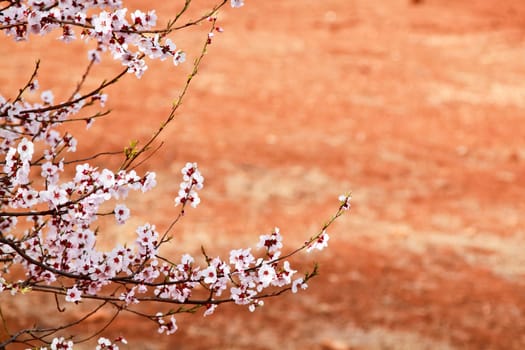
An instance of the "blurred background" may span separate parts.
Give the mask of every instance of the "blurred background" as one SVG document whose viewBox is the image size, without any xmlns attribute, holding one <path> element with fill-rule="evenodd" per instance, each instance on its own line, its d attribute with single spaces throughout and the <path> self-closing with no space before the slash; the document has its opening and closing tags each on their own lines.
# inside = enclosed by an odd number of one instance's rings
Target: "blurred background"
<svg viewBox="0 0 525 350">
<path fill-rule="evenodd" d="M 219 13 L 219 24 L 226 32 L 217 34 L 175 122 L 161 135 L 165 144 L 140 170 L 156 170 L 159 186 L 147 195 L 131 197 L 132 220 L 124 227 L 107 226 L 105 233 L 109 244 L 134 239 L 134 227 L 148 221 L 164 230 L 178 211 L 172 205 L 180 180 L 180 168 L 188 161 L 197 161 L 206 181 L 199 209 L 190 210 L 176 229 L 166 254 L 198 253 L 202 244 L 210 255 L 226 255 L 231 248 L 255 246 L 259 236 L 279 226 L 290 249 L 312 235 L 337 208 L 337 195 L 352 190 L 353 209 L 330 229 L 329 249 L 316 255 L 299 255 L 295 265 L 306 271 L 314 261 L 320 262 L 320 274 L 305 292 L 266 301 L 266 306 L 253 313 L 242 307 L 224 306 L 208 319 L 199 314 L 178 316 L 179 331 L 171 336 L 157 335 L 155 325 L 132 317 L 119 319 L 109 331 L 127 336 L 130 349 L 520 349 L 525 347 L 525 98 L 525 4 L 522 0 L 493 1 L 457 0 L 302 0 L 260 1 L 248 0 L 241 10 L 226 8 Z M 140 81 L 130 75 L 108 91 L 112 114 L 87 131 L 78 126 L 79 158 L 99 150 L 121 150 L 133 139 L 146 140 L 168 113 L 205 38 L 207 26 L 180 30 L 172 40 L 188 54 L 188 64 L 175 68 L 168 62 L 149 62 L 150 68 Z M 79 41 L 66 45 L 49 36 L 16 45 L 10 38 L 0 37 L 0 94 L 12 97 L 27 79 L 37 58 L 41 58 L 40 89 L 53 88 L 56 96 L 67 96 L 83 73 L 89 46 Z M 18 299 L 2 295 L 1 304 L 10 308 L 12 324 L 33 324 L 37 318 L 52 322 L 57 317 L 54 302 L 33 295 Z M 106 56 L 87 82 L 93 86 L 121 69 Z M 180 4 L 159 1 L 147 5 L 157 9 L 161 22 L 174 14 Z M 199 1 L 186 18 L 193 18 L 214 2 Z M 113 167 L 120 159 L 99 159 L 99 166 Z M 129 8 L 149 9 L 139 1 L 129 1 Z"/>
</svg>

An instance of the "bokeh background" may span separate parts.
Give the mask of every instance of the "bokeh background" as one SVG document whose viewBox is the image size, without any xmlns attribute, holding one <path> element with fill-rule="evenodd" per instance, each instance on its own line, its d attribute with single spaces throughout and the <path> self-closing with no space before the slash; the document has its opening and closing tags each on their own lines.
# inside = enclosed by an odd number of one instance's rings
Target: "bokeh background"
<svg viewBox="0 0 525 350">
<path fill-rule="evenodd" d="M 173 205 L 179 181 L 179 170 L 186 161 L 197 161 L 206 180 L 199 209 L 189 211 L 177 228 L 166 254 L 197 253 L 203 244 L 210 255 L 227 254 L 229 248 L 254 246 L 260 235 L 278 225 L 290 247 L 302 243 L 336 210 L 338 194 L 352 190 L 354 207 L 330 229 L 330 249 L 316 255 L 301 255 L 295 265 L 306 270 L 314 260 L 320 262 L 320 274 L 303 293 L 270 300 L 254 313 L 237 306 L 222 306 L 213 317 L 203 318 L 201 314 L 177 317 L 180 330 L 172 336 L 157 335 L 154 325 L 132 317 L 121 317 L 108 332 L 127 335 L 130 349 L 519 349 L 525 348 L 525 122 L 525 2 L 521 0 L 390 0 L 295 0 L 267 1 L 248 0 L 241 10 L 225 9 L 219 13 L 219 23 L 226 31 L 217 35 L 175 121 L 161 137 L 165 144 L 141 169 L 155 169 L 160 185 L 146 196 L 132 197 L 132 220 L 124 227 L 107 226 L 105 233 L 108 242 L 133 240 L 135 226 L 149 221 L 164 229 L 177 212 Z M 78 126 L 79 156 L 102 150 L 120 150 L 133 139 L 145 140 L 166 116 L 191 66 L 173 67 L 167 62 L 150 62 L 150 68 L 140 81 L 131 75 L 108 91 L 111 116 L 96 122 L 89 132 Z M 28 77 L 36 58 L 42 58 L 41 89 L 53 88 L 57 96 L 67 96 L 79 79 L 85 66 L 87 45 L 79 41 L 65 46 L 51 37 L 32 37 L 29 43 L 16 44 L 8 38 L 0 37 L 0 94 L 11 97 Z M 12 325 L 59 321 L 53 300 L 32 296 L 13 298 L 2 295 L 1 304 Z M 207 30 L 205 26 L 178 31 L 173 40 L 188 53 L 189 63 L 198 54 Z M 173 1 L 129 2 L 129 8 L 155 8 L 164 20 L 181 5 Z M 87 83 L 94 86 L 120 69 L 106 56 Z M 213 2 L 199 0 L 188 17 L 194 17 Z M 119 159 L 97 159 L 99 166 L 113 167 Z M 84 327 L 94 330 L 103 315 Z"/>
</svg>

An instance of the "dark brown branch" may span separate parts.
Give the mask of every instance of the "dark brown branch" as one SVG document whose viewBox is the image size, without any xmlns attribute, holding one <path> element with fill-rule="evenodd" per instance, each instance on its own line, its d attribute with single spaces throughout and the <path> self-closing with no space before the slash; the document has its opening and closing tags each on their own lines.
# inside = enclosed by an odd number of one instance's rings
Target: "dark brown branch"
<svg viewBox="0 0 525 350">
<path fill-rule="evenodd" d="M 43 338 L 51 335 L 61 330 L 63 330 L 79 324 L 87 319 L 99 311 L 103 307 L 109 303 L 104 301 L 94 309 L 85 315 L 75 321 L 69 323 L 64 325 L 55 327 L 47 328 L 29 328 L 21 330 L 16 333 L 6 340 L 0 344 L 0 349 L 6 346 L 11 343 L 15 342 L 19 337 L 25 334 L 40 333 L 48 333 L 41 338 Z M 21 342 L 26 342 L 30 340 L 28 339 L 24 340 L 21 340 Z"/>
<path fill-rule="evenodd" d="M 64 161 L 63 164 L 65 165 L 79 163 L 87 161 L 92 160 L 101 156 L 109 156 L 123 154 L 123 152 L 121 151 L 114 151 L 112 152 L 101 152 L 89 157 L 78 159 L 73 160 L 69 161 Z"/>
<path fill-rule="evenodd" d="M 31 113 L 42 113 L 67 107 L 84 100 L 97 94 L 102 90 L 107 87 L 117 82 L 122 76 L 126 74 L 128 69 L 127 67 L 109 81 L 103 81 L 99 86 L 88 93 L 77 98 L 60 104 L 40 108 L 23 110 L 20 111 L 20 114 Z"/>
</svg>

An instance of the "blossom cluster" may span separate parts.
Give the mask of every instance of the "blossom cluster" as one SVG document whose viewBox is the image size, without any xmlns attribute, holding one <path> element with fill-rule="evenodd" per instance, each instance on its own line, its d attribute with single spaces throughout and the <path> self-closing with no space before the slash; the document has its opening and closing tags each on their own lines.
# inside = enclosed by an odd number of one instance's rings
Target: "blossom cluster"
<svg viewBox="0 0 525 350">
<path fill-rule="evenodd" d="M 189 162 L 182 168 L 181 172 L 183 175 L 183 180 L 180 184 L 178 195 L 175 199 L 175 204 L 176 206 L 180 204 L 184 205 L 189 202 L 192 207 L 196 208 L 200 202 L 200 198 L 197 191 L 202 189 L 203 185 L 204 179 L 197 167 L 197 163 L 192 163 Z"/>
<path fill-rule="evenodd" d="M 123 286 L 135 285 L 121 294 L 119 298 L 123 303 L 122 308 L 141 302 L 139 295 L 145 295 L 154 286 L 153 292 L 159 301 L 172 301 L 176 303 L 198 303 L 191 300 L 195 291 L 206 290 L 209 297 L 201 306 L 205 308 L 204 317 L 214 313 L 219 304 L 231 300 L 238 305 L 246 305 L 251 312 L 265 304 L 262 299 L 272 295 L 265 289 L 286 288 L 294 292 L 307 288 L 308 275 L 296 278 L 297 271 L 291 268 L 289 261 L 280 259 L 282 243 L 282 237 L 277 227 L 269 234 L 261 235 L 257 247 L 266 252 L 265 257 L 256 257 L 249 249 L 232 249 L 227 260 L 216 257 L 212 259 L 208 258 L 205 266 L 197 265 L 195 257 L 185 253 L 178 264 L 160 263 L 156 256 L 147 248 L 140 253 L 123 247 L 104 256 L 104 267 L 88 278 L 83 280 L 86 275 L 78 275 L 77 284 L 66 291 L 64 300 L 74 303 L 82 302 L 82 297 L 89 298 L 91 294 L 100 297 L 101 291 L 97 287 L 103 277 L 106 282 L 125 282 Z M 159 333 L 172 334 L 178 330 L 176 319 L 172 313 L 157 312 L 152 318 L 157 324 Z M 154 227 L 149 226 L 137 229 L 139 234 L 138 245 L 154 247 L 158 237 L 151 237 Z M 74 345 L 72 341 L 61 338 L 54 338 L 50 349 L 72 349 Z M 99 338 L 97 349 L 118 349 L 118 345 L 105 338 Z M 143 269 L 137 269 L 135 263 L 139 257 L 148 259 L 141 262 Z M 126 273 L 118 277 L 110 272 L 117 270 Z M 226 298 L 220 297 L 227 292 Z M 69 273 L 77 271 L 65 270 Z"/>
<path fill-rule="evenodd" d="M 127 67 L 129 72 L 141 77 L 147 69 L 143 56 L 155 59 L 162 59 L 171 58 L 175 66 L 185 61 L 186 54 L 181 50 L 169 39 L 164 39 L 165 35 L 171 31 L 169 27 L 163 31 L 153 30 L 157 23 L 157 15 L 155 10 L 145 12 L 138 10 L 128 14 L 128 9 L 124 7 L 121 0 L 89 0 L 85 1 L 63 0 L 23 0 L 12 2 L 7 6 L 0 10 L 0 26 L 8 36 L 13 36 L 16 41 L 27 41 L 30 34 L 44 35 L 58 29 L 61 33 L 59 39 L 65 42 L 75 41 L 79 30 L 81 39 L 95 41 L 96 48 L 88 51 L 88 58 L 96 62 L 100 61 L 102 52 L 109 51 L 113 57 Z M 240 7 L 244 5 L 244 0 L 231 0 L 231 7 Z"/>
</svg>

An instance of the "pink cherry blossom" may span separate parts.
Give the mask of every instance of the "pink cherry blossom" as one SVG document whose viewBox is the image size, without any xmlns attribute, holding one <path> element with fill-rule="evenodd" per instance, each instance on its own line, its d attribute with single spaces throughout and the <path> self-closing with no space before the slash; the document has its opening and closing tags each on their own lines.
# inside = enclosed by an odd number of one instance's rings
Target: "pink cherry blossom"
<svg viewBox="0 0 525 350">
<path fill-rule="evenodd" d="M 259 282 L 258 291 L 262 291 L 262 289 L 268 287 L 274 280 L 276 276 L 277 275 L 275 270 L 271 265 L 267 264 L 262 264 L 262 265 L 258 270 L 258 280 Z"/>
<path fill-rule="evenodd" d="M 341 209 L 346 211 L 347 209 L 348 211 L 351 207 L 351 195 L 349 194 L 343 194 L 338 197 L 338 198 L 341 203 Z"/>
<path fill-rule="evenodd" d="M 230 251 L 230 264 L 234 265 L 234 269 L 238 271 L 243 270 L 249 268 L 251 264 L 255 262 L 255 258 L 251 253 L 251 248 L 246 249 L 239 249 Z"/>
<path fill-rule="evenodd" d="M 65 300 L 69 302 L 77 303 L 82 299 L 81 296 L 81 291 L 76 287 L 78 286 L 72 286 L 74 287 L 70 288 L 66 291 L 66 295 Z"/>
<path fill-rule="evenodd" d="M 257 248 L 263 248 L 267 250 L 267 254 L 271 259 L 275 259 L 279 257 L 281 253 L 281 250 L 283 246 L 279 228 L 276 227 L 271 234 L 267 235 L 261 235 L 260 238 L 258 245 L 257 243 Z"/>
<path fill-rule="evenodd" d="M 244 0 L 231 0 L 231 7 L 234 8 L 242 7 L 244 4 Z"/>
<path fill-rule="evenodd" d="M 170 318 L 168 323 L 165 323 L 164 319 L 159 317 L 163 317 L 162 316 L 162 314 L 158 314 L 156 315 L 160 318 L 158 320 L 159 325 L 158 332 L 160 333 L 164 333 L 164 332 L 168 335 L 175 333 L 177 331 L 178 327 L 176 323 L 176 319 L 172 316 Z"/>
<path fill-rule="evenodd" d="M 323 231 L 319 236 L 319 237 L 309 244 L 309 245 L 305 251 L 310 252 L 314 249 L 322 250 L 326 247 L 328 246 L 328 242 L 329 238 L 330 238 L 326 232 L 327 231 Z"/>
<path fill-rule="evenodd" d="M 54 100 L 54 96 L 52 92 L 53 91 L 47 90 L 43 92 L 42 91 L 41 97 L 42 101 L 47 104 L 52 104 Z"/>
<path fill-rule="evenodd" d="M 74 343 L 70 340 L 66 340 L 63 336 L 59 338 L 54 338 L 51 343 L 50 348 L 52 350 L 73 350 Z"/>
<path fill-rule="evenodd" d="M 126 221 L 130 216 L 130 211 L 126 206 L 122 204 L 118 204 L 115 208 L 114 211 L 116 220 L 118 224 L 124 224 Z"/>
<path fill-rule="evenodd" d="M 206 304 L 206 309 L 204 313 L 205 318 L 206 317 L 212 315 L 214 313 L 218 306 L 217 304 L 208 304 L 207 306 Z"/>
<path fill-rule="evenodd" d="M 201 271 L 201 274 L 204 279 L 204 283 L 208 284 L 212 284 L 216 282 L 217 280 L 217 272 L 215 267 L 214 266 L 210 266 L 204 270 Z"/>
<path fill-rule="evenodd" d="M 32 158 L 34 151 L 34 147 L 33 143 L 25 138 L 22 138 L 22 139 L 18 145 L 17 150 L 21 160 L 24 161 L 30 161 Z"/>
<path fill-rule="evenodd" d="M 298 292 L 298 288 L 300 288 L 304 290 L 308 288 L 308 285 L 305 283 L 303 278 L 299 278 L 295 280 L 294 280 L 292 284 L 292 288 L 291 289 L 294 294 Z"/>
<path fill-rule="evenodd" d="M 111 33 L 112 29 L 112 19 L 110 13 L 106 12 L 107 11 L 103 11 L 98 14 L 99 15 L 94 15 L 92 21 L 92 23 L 94 27 L 94 31 L 99 34 L 102 35 L 107 35 Z"/>
</svg>

